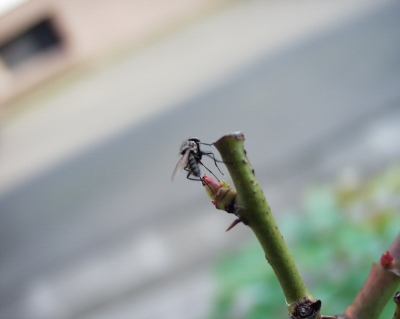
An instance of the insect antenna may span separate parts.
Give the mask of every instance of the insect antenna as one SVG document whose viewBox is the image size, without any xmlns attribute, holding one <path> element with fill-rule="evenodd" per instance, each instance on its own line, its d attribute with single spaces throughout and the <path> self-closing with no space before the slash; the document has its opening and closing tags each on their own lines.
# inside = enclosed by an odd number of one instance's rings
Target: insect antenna
<svg viewBox="0 0 400 319">
<path fill-rule="evenodd" d="M 210 146 L 214 145 L 212 143 L 210 144 L 208 143 L 204 143 L 199 141 L 199 142 L 196 143 L 209 146 Z"/>
</svg>

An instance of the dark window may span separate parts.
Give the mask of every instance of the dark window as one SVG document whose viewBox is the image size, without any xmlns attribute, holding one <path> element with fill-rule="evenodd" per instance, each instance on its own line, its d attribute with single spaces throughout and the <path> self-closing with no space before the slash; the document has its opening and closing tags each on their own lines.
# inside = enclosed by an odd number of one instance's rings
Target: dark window
<svg viewBox="0 0 400 319">
<path fill-rule="evenodd" d="M 60 38 L 54 29 L 49 19 L 46 19 L 33 26 L 24 32 L 15 36 L 15 37 L 0 45 L 0 56 L 8 67 L 12 68 L 17 66 L 26 60 L 47 50 L 55 47 L 60 46 Z"/>
</svg>

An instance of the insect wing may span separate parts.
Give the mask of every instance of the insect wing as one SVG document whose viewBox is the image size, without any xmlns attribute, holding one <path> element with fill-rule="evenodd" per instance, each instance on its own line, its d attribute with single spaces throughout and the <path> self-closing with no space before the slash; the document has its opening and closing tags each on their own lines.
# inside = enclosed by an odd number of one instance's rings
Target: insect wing
<svg viewBox="0 0 400 319">
<path fill-rule="evenodd" d="M 182 169 L 186 167 L 188 163 L 189 154 L 191 150 L 192 149 L 187 149 L 187 150 L 180 160 L 178 162 L 172 176 L 172 180 L 174 180 L 176 177 L 180 169 L 182 168 Z"/>
</svg>

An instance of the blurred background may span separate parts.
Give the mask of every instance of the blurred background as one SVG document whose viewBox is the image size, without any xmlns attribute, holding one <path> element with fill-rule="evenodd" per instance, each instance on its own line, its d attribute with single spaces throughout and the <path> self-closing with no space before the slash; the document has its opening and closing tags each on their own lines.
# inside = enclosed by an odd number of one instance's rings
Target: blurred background
<svg viewBox="0 0 400 319">
<path fill-rule="evenodd" d="M 187 180 L 182 172 L 173 183 L 170 178 L 179 158 L 179 147 L 184 140 L 195 135 L 208 144 L 230 131 L 244 131 L 248 156 L 305 279 L 315 296 L 336 305 L 328 310 L 341 312 L 351 299 L 334 299 L 335 295 L 343 296 L 335 285 L 354 277 L 346 269 L 359 270 L 363 278 L 351 283 L 354 296 L 372 264 L 388 246 L 398 232 L 400 177 L 397 165 L 400 152 L 400 5 L 397 1 L 349 0 L 310 1 L 241 0 L 130 0 L 50 0 L 0 1 L 0 8 L 0 317 L 5 319 L 136 318 L 260 318 L 266 313 L 281 315 L 272 305 L 284 311 L 283 297 L 249 229 L 242 225 L 224 233 L 234 217 L 214 209 L 198 183 Z M 311 266 L 328 264 L 318 276 Z M 205 164 L 217 174 L 213 161 L 204 159 Z M 317 233 L 308 236 L 310 228 Z"/>
</svg>

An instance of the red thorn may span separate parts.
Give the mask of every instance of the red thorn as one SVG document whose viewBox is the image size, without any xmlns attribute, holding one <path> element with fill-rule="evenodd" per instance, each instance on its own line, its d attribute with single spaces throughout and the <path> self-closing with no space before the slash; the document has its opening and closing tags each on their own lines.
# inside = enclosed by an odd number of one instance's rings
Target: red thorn
<svg viewBox="0 0 400 319">
<path fill-rule="evenodd" d="M 226 232 L 227 232 L 239 223 L 242 222 L 240 218 L 238 218 L 234 220 L 226 230 Z"/>
<path fill-rule="evenodd" d="M 393 263 L 393 256 L 389 253 L 391 252 L 387 251 L 386 252 L 382 254 L 380 261 L 381 266 L 388 269 L 389 268 L 393 268 L 394 264 Z"/>
</svg>

